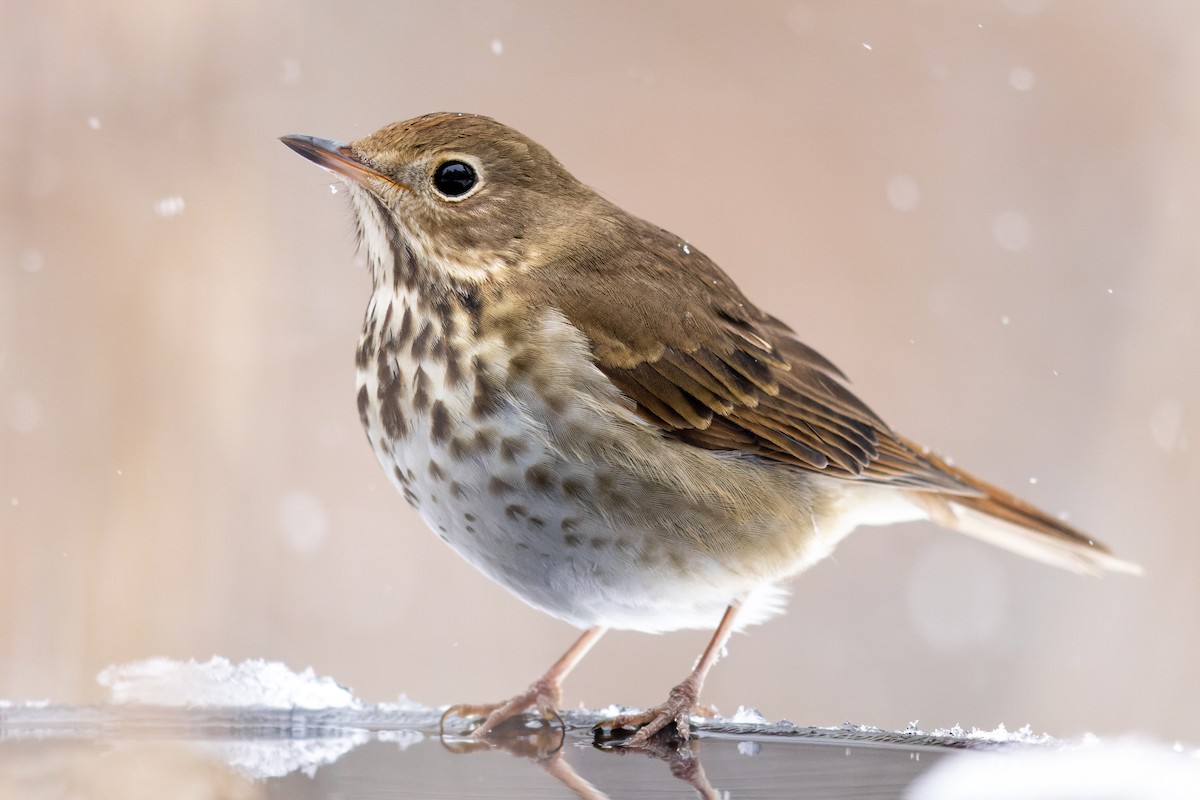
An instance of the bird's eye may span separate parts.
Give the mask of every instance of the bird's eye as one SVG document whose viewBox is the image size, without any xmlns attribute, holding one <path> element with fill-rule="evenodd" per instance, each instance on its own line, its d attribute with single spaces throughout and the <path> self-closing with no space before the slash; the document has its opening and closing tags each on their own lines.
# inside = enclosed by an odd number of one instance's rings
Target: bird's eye
<svg viewBox="0 0 1200 800">
<path fill-rule="evenodd" d="M 438 192 L 449 198 L 461 197 L 471 191 L 475 186 L 478 180 L 475 170 L 469 165 L 461 161 L 451 160 L 440 164 L 436 169 L 433 176 L 433 183 Z"/>
</svg>

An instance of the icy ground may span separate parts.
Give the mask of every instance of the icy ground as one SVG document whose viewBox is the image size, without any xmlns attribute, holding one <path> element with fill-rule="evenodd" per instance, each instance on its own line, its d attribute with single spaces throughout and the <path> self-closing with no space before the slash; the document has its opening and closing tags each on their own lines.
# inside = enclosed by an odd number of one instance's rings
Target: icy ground
<svg viewBox="0 0 1200 800">
<path fill-rule="evenodd" d="M 370 740 L 394 742 L 401 750 L 439 733 L 440 711 L 400 697 L 396 703 L 366 704 L 331 678 L 316 675 L 311 668 L 297 672 L 278 662 L 251 660 L 236 664 L 217 656 L 205 662 L 152 659 L 106 668 L 97 679 L 111 691 L 111 706 L 72 710 L 43 703 L 19 704 L 0 702 L 0 741 L 82 734 L 102 735 L 122 725 L 187 733 L 224 726 L 229 735 L 200 742 L 208 752 L 252 778 L 273 778 L 299 771 L 309 775 Z M 913 723 L 902 732 L 849 724 L 833 728 L 801 727 L 786 721 L 771 723 L 754 709 L 739 708 L 733 716 L 696 720 L 699 735 L 743 737 L 749 754 L 762 738 L 825 741 L 971 751 L 938 761 L 911 786 L 906 796 L 912 800 L 1027 798 L 1031 800 L 1168 800 L 1200 797 L 1200 751 L 1138 739 L 1062 741 L 1026 728 L 1011 732 L 1001 725 L 991 731 L 942 729 L 926 732 Z M 584 728 L 629 709 L 614 706 L 597 711 L 579 710 L 563 713 L 570 728 Z M 454 736 L 465 732 L 464 722 L 456 719 L 446 732 Z"/>
</svg>

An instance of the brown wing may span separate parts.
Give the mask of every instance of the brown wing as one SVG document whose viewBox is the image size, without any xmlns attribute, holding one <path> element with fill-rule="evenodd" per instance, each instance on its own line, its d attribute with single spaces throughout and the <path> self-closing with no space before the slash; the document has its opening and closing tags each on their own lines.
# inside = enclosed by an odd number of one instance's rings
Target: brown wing
<svg viewBox="0 0 1200 800">
<path fill-rule="evenodd" d="M 606 220 L 621 230 L 590 239 L 591 247 L 581 253 L 578 240 L 554 266 L 558 280 L 538 280 L 545 301 L 557 307 L 589 338 L 599 368 L 636 403 L 639 415 L 668 434 L 699 447 L 759 456 L 802 469 L 850 479 L 970 495 L 978 492 L 909 446 L 845 386 L 845 376 L 825 358 L 797 340 L 787 325 L 754 307 L 710 259 L 666 232 L 623 214 Z"/>
</svg>

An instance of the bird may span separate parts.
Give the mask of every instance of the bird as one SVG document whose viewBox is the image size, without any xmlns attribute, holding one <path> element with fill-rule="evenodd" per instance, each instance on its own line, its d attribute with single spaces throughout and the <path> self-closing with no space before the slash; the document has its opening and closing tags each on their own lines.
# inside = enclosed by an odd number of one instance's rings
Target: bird
<svg viewBox="0 0 1200 800">
<path fill-rule="evenodd" d="M 783 322 L 752 303 L 721 268 L 690 242 L 625 211 L 574 177 L 545 147 L 487 116 L 438 112 L 391 125 L 348 143 L 299 134 L 280 137 L 284 144 L 344 182 L 373 285 L 356 354 L 357 407 L 366 436 L 382 469 L 434 533 L 472 565 L 531 606 L 583 630 L 569 650 L 525 690 L 505 702 L 454 706 L 451 711 L 483 721 L 471 733 L 478 738 L 531 710 L 550 720 L 561 706 L 563 681 L 609 628 L 654 633 L 700 628 L 715 632 L 694 667 L 659 706 L 607 720 L 613 731 L 634 729 L 625 745 L 642 746 L 665 730 L 685 740 L 704 681 L 732 633 L 782 611 L 787 581 L 827 556 L 855 528 L 924 519 L 1027 557 L 1079 573 L 1140 572 L 1096 540 L 899 435 L 850 390 L 846 376 Z"/>
</svg>

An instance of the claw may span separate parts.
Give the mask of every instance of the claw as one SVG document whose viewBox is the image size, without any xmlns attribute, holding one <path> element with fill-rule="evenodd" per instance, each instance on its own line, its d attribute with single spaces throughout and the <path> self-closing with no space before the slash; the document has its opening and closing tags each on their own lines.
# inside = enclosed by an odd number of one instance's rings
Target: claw
<svg viewBox="0 0 1200 800">
<path fill-rule="evenodd" d="M 696 691 L 692 682 L 687 681 L 673 688 L 666 702 L 647 711 L 634 714 L 623 714 L 601 722 L 592 729 L 601 735 L 606 727 L 611 733 L 607 745 L 636 748 L 645 746 L 653 737 L 669 735 L 662 732 L 673 723 L 675 735 L 685 743 L 689 740 L 691 732 L 690 719 L 696 699 Z M 637 727 L 636 732 L 628 738 L 616 742 L 616 733 L 619 729 Z"/>
<path fill-rule="evenodd" d="M 466 720 L 483 717 L 482 722 L 470 732 L 470 736 L 475 739 L 481 739 L 494 729 L 519 717 L 526 711 L 532 709 L 537 711 L 544 720 L 558 722 L 560 728 L 565 729 L 565 724 L 556 708 L 560 701 L 560 693 L 557 686 L 548 684 L 545 680 L 538 680 L 524 692 L 502 703 L 482 704 L 458 704 L 447 708 L 440 718 L 439 733 L 444 737 L 446 720 L 454 714 Z"/>
<path fill-rule="evenodd" d="M 481 740 L 492 730 L 521 715 L 528 709 L 533 709 L 540 713 L 543 720 L 558 722 L 560 730 L 565 731 L 567 726 L 556 708 L 562 704 L 561 681 L 586 654 L 605 632 L 603 627 L 593 627 L 584 632 L 565 654 L 540 678 L 530 685 L 527 690 L 503 703 L 485 704 L 460 704 L 449 707 L 440 717 L 439 730 L 444 739 L 446 720 L 453 714 L 466 719 L 482 716 L 484 721 L 469 734 L 476 740 Z"/>
</svg>

